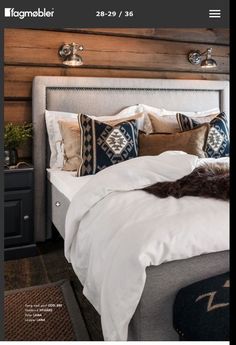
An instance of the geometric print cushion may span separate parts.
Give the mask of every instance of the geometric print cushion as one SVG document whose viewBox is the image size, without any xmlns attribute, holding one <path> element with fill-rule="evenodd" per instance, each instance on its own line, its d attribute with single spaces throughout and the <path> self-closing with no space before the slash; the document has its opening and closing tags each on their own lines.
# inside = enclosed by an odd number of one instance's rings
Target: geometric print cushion
<svg viewBox="0 0 236 345">
<path fill-rule="evenodd" d="M 206 147 L 205 151 L 207 157 L 212 158 L 217 158 L 229 156 L 230 147 L 229 134 L 228 122 L 226 114 L 223 111 L 210 121 L 210 129 L 208 135 Z M 176 114 L 177 120 L 182 131 L 185 131 L 196 127 L 202 124 L 192 118 L 188 117 L 185 115 L 179 113 Z"/>
<path fill-rule="evenodd" d="M 107 167 L 138 156 L 138 132 L 136 119 L 120 123 L 114 126 L 111 126 L 93 119 L 88 116 L 83 114 L 78 114 L 78 120 L 81 130 L 81 152 L 82 162 L 78 170 L 78 176 L 82 176 L 94 174 L 102 170 Z"/>
<path fill-rule="evenodd" d="M 229 271 L 224 273 L 196 282 L 179 290 L 175 298 L 173 309 L 173 324 L 174 328 L 180 336 L 180 340 L 189 341 L 229 341 L 229 329 L 230 285 Z"/>
</svg>

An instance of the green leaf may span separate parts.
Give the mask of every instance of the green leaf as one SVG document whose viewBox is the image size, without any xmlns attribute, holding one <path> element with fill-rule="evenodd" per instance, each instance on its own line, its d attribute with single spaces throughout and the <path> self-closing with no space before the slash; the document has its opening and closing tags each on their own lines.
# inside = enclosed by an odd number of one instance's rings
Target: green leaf
<svg viewBox="0 0 236 345">
<path fill-rule="evenodd" d="M 4 147 L 7 149 L 14 149 L 18 148 L 23 144 L 29 139 L 32 138 L 33 132 L 33 128 L 32 123 L 14 124 L 10 122 L 10 123 L 5 124 L 4 129 Z"/>
</svg>

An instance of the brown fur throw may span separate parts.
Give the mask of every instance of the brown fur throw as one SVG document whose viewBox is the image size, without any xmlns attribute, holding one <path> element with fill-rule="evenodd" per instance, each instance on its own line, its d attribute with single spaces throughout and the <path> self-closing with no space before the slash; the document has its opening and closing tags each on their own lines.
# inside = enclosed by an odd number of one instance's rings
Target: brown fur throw
<svg viewBox="0 0 236 345">
<path fill-rule="evenodd" d="M 221 163 L 213 164 L 209 163 L 194 169 L 189 175 L 187 175 L 180 179 L 173 182 L 159 182 L 148 187 L 144 188 L 145 191 L 154 195 L 161 198 L 165 198 L 171 196 L 178 198 L 185 196 L 194 196 L 220 199 L 225 200 L 229 200 L 229 165 Z"/>
</svg>

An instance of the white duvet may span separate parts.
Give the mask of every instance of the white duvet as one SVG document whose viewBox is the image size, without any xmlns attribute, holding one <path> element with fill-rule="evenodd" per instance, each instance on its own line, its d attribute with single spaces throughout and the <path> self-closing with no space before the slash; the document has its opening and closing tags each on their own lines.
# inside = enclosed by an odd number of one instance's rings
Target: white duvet
<svg viewBox="0 0 236 345">
<path fill-rule="evenodd" d="M 158 156 L 148 156 L 132 159 L 105 169 L 97 174 L 76 194 L 71 203 L 66 218 L 65 243 L 65 253 L 67 258 L 84 287 L 83 293 L 101 315 L 103 334 L 105 340 L 127 340 L 128 326 L 138 304 L 144 287 L 146 277 L 145 270 L 148 265 L 159 265 L 164 262 L 175 260 L 184 259 L 206 253 L 216 252 L 229 249 L 229 207 L 228 202 L 209 198 L 185 197 L 178 199 L 171 197 L 160 199 L 139 189 L 159 181 L 173 181 L 190 173 L 201 161 L 195 156 L 180 152 L 169 151 Z"/>
</svg>

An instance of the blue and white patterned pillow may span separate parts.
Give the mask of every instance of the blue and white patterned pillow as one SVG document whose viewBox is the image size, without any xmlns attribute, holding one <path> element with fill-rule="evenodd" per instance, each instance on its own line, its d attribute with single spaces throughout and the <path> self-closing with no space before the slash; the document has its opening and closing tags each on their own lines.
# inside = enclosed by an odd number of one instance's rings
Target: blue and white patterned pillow
<svg viewBox="0 0 236 345">
<path fill-rule="evenodd" d="M 81 130 L 81 152 L 82 162 L 80 167 L 78 170 L 78 176 L 82 176 L 94 174 L 107 167 L 138 156 L 138 132 L 136 119 L 120 123 L 114 126 L 109 125 L 98 121 L 84 114 L 79 114 L 78 119 Z"/>
<path fill-rule="evenodd" d="M 230 146 L 229 133 L 228 120 L 226 115 L 223 111 L 210 121 L 210 129 L 208 135 L 207 142 L 205 151 L 208 158 L 216 158 L 225 157 L 229 156 Z M 176 115 L 178 123 L 182 132 L 196 127 L 202 124 L 197 121 L 185 115 L 178 113 Z"/>
</svg>

